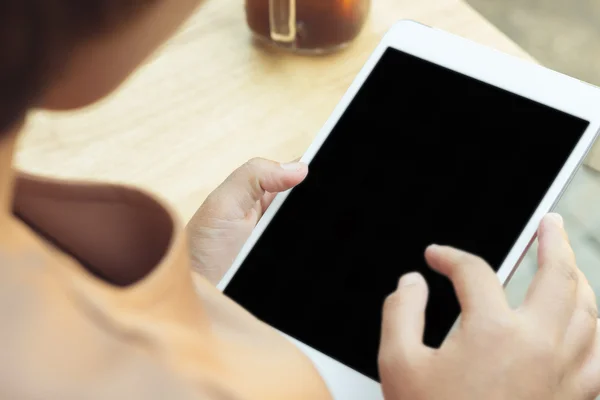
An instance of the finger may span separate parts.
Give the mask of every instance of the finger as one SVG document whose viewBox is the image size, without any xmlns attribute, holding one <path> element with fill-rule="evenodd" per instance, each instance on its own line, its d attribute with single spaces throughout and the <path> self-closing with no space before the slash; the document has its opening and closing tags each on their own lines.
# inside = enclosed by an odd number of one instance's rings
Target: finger
<svg viewBox="0 0 600 400">
<path fill-rule="evenodd" d="M 267 192 L 263 197 L 263 198 L 261 202 L 262 208 L 262 213 L 264 213 L 268 208 L 271 204 L 275 197 L 276 197 L 277 193 L 273 192 Z M 292 163 L 284 164 L 284 168 L 290 168 L 290 166 L 290 165 L 300 163 L 300 161 L 302 157 L 299 157 L 292 161 Z M 304 180 L 304 178 L 301 179 Z"/>
<path fill-rule="evenodd" d="M 596 327 L 593 346 L 588 353 L 586 360 L 580 372 L 578 385 L 582 391 L 582 396 L 579 398 L 592 400 L 600 395 L 600 321 L 596 320 Z"/>
<path fill-rule="evenodd" d="M 573 314 L 577 298 L 578 270 L 573 253 L 563 226 L 562 218 L 557 214 L 549 214 L 542 220 L 538 233 L 538 271 L 528 291 L 522 309 L 526 312 L 548 333 L 560 336 L 564 334 Z"/>
<path fill-rule="evenodd" d="M 474 315 L 494 316 L 510 311 L 502 286 L 493 269 L 482 259 L 474 255 L 449 247 L 433 245 L 429 247 L 425 254 L 428 264 L 435 270 L 449 278 L 452 282 L 458 298 L 464 318 Z"/>
<path fill-rule="evenodd" d="M 565 338 L 565 348 L 567 360 L 577 363 L 581 362 L 587 355 L 594 343 L 598 313 L 596 299 L 594 292 L 586 278 L 581 271 L 578 270 L 579 277 L 577 289 L 577 297 L 575 311 L 568 326 Z"/>
<path fill-rule="evenodd" d="M 428 287 L 423 277 L 417 273 L 411 273 L 401 277 L 397 290 L 386 299 L 383 311 L 380 362 L 387 362 L 391 356 L 398 363 L 416 356 L 426 348 L 423 344 L 423 339 L 425 323 L 425 312 L 428 295 Z"/>
<path fill-rule="evenodd" d="M 224 195 L 237 201 L 243 210 L 249 210 L 253 208 L 258 201 L 262 202 L 263 197 L 267 192 L 274 193 L 280 192 L 291 189 L 300 183 L 306 178 L 308 171 L 308 165 L 301 163 L 296 163 L 282 164 L 272 161 L 257 158 L 248 162 L 233 173 L 218 190 Z"/>
<path fill-rule="evenodd" d="M 277 194 L 269 192 L 264 195 L 262 200 L 261 203 L 262 212 L 264 213 L 268 208 L 271 204 L 275 198 Z"/>
</svg>

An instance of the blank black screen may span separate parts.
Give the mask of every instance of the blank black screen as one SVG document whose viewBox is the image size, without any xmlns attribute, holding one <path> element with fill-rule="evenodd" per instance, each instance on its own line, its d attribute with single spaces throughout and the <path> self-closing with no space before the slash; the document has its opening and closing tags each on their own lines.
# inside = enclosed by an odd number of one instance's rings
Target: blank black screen
<svg viewBox="0 0 600 400">
<path fill-rule="evenodd" d="M 586 121 L 391 48 L 385 53 L 312 162 L 307 180 L 292 192 L 224 292 L 266 323 L 374 379 L 378 379 L 377 362 L 382 305 L 386 296 L 395 290 L 399 277 L 409 271 L 422 272 L 430 285 L 430 298 L 427 310 L 425 343 L 432 346 L 439 346 L 461 311 L 450 282 L 427 268 L 423 255 L 425 248 L 432 243 L 455 246 L 483 257 L 494 269 L 498 269 L 588 125 Z"/>
</svg>

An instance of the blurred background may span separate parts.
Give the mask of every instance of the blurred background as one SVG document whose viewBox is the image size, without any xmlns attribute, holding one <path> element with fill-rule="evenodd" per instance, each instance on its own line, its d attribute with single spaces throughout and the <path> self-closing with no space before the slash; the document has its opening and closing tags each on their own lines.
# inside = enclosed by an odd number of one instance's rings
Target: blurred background
<svg viewBox="0 0 600 400">
<path fill-rule="evenodd" d="M 539 62 L 550 68 L 596 85 L 600 86 L 600 0 L 465 0 L 474 8 Z M 563 215 L 579 264 L 592 284 L 598 298 L 600 299 L 600 173 L 587 167 L 582 167 L 557 207 L 557 211 Z M 507 289 L 511 301 L 515 306 L 521 302 L 536 268 L 536 250 L 535 246 L 528 253 Z"/>
<path fill-rule="evenodd" d="M 600 86 L 600 0 L 465 0 L 473 7 L 532 56 L 541 63 L 553 69 Z"/>
</svg>

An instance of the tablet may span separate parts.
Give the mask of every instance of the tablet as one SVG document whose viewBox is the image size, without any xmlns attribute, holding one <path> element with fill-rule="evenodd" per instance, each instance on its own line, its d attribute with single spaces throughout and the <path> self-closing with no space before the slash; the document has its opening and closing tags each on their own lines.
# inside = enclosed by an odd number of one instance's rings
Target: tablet
<svg viewBox="0 0 600 400">
<path fill-rule="evenodd" d="M 433 243 L 454 246 L 484 257 L 505 284 L 534 237 L 540 219 L 552 209 L 594 141 L 600 125 L 600 90 L 585 83 L 416 22 L 404 21 L 394 26 L 376 49 L 302 159 L 311 165 L 306 181 L 293 190 L 276 198 L 220 285 L 225 294 L 296 343 L 312 359 L 337 399 L 381 399 L 377 362 L 382 308 L 385 297 L 394 291 L 401 275 L 413 270 L 423 273 L 430 287 L 424 343 L 439 347 L 459 316 L 460 309 L 450 281 L 429 269 L 424 260 L 424 248 Z"/>
</svg>

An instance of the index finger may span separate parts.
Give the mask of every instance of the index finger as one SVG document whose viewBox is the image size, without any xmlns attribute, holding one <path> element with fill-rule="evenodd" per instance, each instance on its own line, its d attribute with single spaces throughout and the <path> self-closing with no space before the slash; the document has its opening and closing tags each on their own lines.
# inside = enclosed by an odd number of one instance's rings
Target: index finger
<svg viewBox="0 0 600 400">
<path fill-rule="evenodd" d="M 510 311 L 502 286 L 494 270 L 481 258 L 454 248 L 434 245 L 429 247 L 426 252 L 426 260 L 431 267 L 449 278 L 453 285 L 464 317 L 471 315 L 484 316 L 496 316 Z"/>
<path fill-rule="evenodd" d="M 543 326 L 545 330 L 555 334 L 564 334 L 575 308 L 579 274 L 574 255 L 563 227 L 562 218 L 557 214 L 549 214 L 542 220 L 538 233 L 538 271 L 529 289 L 522 308 L 527 312 L 531 313 L 531 317 Z"/>
</svg>

